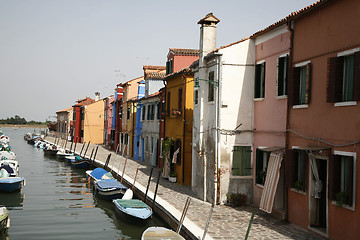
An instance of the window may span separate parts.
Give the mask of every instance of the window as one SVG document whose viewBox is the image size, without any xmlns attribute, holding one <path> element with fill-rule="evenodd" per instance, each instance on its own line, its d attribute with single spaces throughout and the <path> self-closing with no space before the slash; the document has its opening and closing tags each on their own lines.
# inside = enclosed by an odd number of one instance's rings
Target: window
<svg viewBox="0 0 360 240">
<path fill-rule="evenodd" d="M 125 134 L 125 138 L 124 136 L 125 140 L 124 138 L 125 144 L 126 145 L 128 145 L 129 139 L 128 138 L 128 134 Z"/>
<path fill-rule="evenodd" d="M 289 57 L 287 54 L 286 56 L 278 58 L 278 65 L 277 92 L 277 96 L 282 96 L 287 95 L 287 90 L 288 72 L 288 67 Z"/>
<path fill-rule="evenodd" d="M 130 117 L 131 111 L 130 105 L 127 109 L 127 118 L 129 121 Z"/>
<path fill-rule="evenodd" d="M 306 175 L 307 169 L 306 171 L 307 161 L 307 156 L 306 151 L 300 150 L 293 150 L 293 187 L 298 190 L 305 191 L 306 183 Z"/>
<path fill-rule="evenodd" d="M 194 95 L 194 104 L 198 104 L 198 90 L 195 90 Z"/>
<path fill-rule="evenodd" d="M 332 192 L 331 196 L 333 200 L 334 200 L 338 203 L 344 204 L 350 206 L 350 207 L 354 205 L 355 188 L 354 187 L 355 177 L 354 172 L 355 160 L 356 154 L 354 153 L 343 152 L 339 151 L 335 151 L 332 164 L 332 186 L 330 190 Z"/>
<path fill-rule="evenodd" d="M 166 63 L 166 75 L 173 73 L 173 60 L 172 59 L 168 61 Z"/>
<path fill-rule="evenodd" d="M 359 65 L 360 61 L 360 52 L 356 52 L 353 54 L 330 58 L 329 57 L 328 64 L 328 81 L 327 98 L 327 102 L 339 102 L 356 101 L 360 100 L 360 69 L 354 67 Z"/>
<path fill-rule="evenodd" d="M 174 143 L 174 152 L 179 149 L 179 150 L 176 156 L 176 163 L 177 165 L 181 165 L 181 139 L 176 139 Z M 172 155 L 173 157 L 173 154 Z"/>
<path fill-rule="evenodd" d="M 142 109 L 142 119 L 144 122 L 145 118 L 146 110 L 146 105 L 144 105 Z"/>
<path fill-rule="evenodd" d="M 255 84 L 254 97 L 257 98 L 264 98 L 265 96 L 265 62 L 263 62 L 259 64 L 256 64 L 255 69 Z"/>
<path fill-rule="evenodd" d="M 150 120 L 151 118 L 151 105 L 148 105 L 147 110 L 147 120 Z"/>
<path fill-rule="evenodd" d="M 271 152 L 267 152 L 260 149 L 257 149 L 256 152 L 256 183 L 259 184 L 264 185 L 266 177 L 267 168 L 269 159 Z"/>
<path fill-rule="evenodd" d="M 251 176 L 251 147 L 249 146 L 234 146 L 233 151 L 232 171 L 232 175 L 235 176 Z"/>
<path fill-rule="evenodd" d="M 293 102 L 292 100 L 293 105 L 301 105 L 308 104 L 310 103 L 311 91 L 311 63 L 307 62 L 305 63 L 297 64 L 293 70 L 294 79 L 293 86 Z"/>
<path fill-rule="evenodd" d="M 84 120 L 85 116 L 85 112 L 83 111 L 81 111 L 81 120 Z"/>
<path fill-rule="evenodd" d="M 172 93 L 168 92 L 166 102 L 167 100 L 167 112 L 170 113 L 171 112 L 170 105 L 171 98 L 171 94 Z"/>
<path fill-rule="evenodd" d="M 122 119 L 123 112 L 123 108 L 124 107 L 120 106 L 119 111 L 119 118 Z"/>
<path fill-rule="evenodd" d="M 215 91 L 214 86 L 215 88 L 214 79 L 214 71 L 210 71 L 212 72 L 209 72 L 209 76 L 208 91 L 208 100 L 209 102 L 214 101 L 214 93 Z"/>
<path fill-rule="evenodd" d="M 183 89 L 181 88 L 179 88 L 178 93 L 178 109 L 182 110 L 180 109 L 182 109 L 183 95 Z"/>
<path fill-rule="evenodd" d="M 111 140 L 113 140 L 114 142 L 115 138 L 115 130 L 111 130 Z"/>
<path fill-rule="evenodd" d="M 80 133 L 80 137 L 84 137 L 84 130 L 81 130 Z"/>
<path fill-rule="evenodd" d="M 151 107 L 151 115 L 150 120 L 154 120 L 155 114 L 155 104 L 152 104 Z"/>
<path fill-rule="evenodd" d="M 161 104 L 159 101 L 157 104 L 157 119 L 160 119 L 160 114 Z"/>
</svg>

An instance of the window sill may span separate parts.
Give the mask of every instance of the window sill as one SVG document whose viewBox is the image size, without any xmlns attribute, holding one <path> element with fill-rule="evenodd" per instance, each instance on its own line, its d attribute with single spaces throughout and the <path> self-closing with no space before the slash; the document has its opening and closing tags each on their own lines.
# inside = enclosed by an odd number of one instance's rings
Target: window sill
<svg viewBox="0 0 360 240">
<path fill-rule="evenodd" d="M 356 106 L 357 104 L 357 102 L 355 101 L 349 101 L 347 102 L 340 102 L 334 103 L 334 107 L 351 106 Z"/>
<path fill-rule="evenodd" d="M 303 109 L 308 108 L 308 104 L 304 104 L 302 105 L 295 105 L 294 104 L 293 109 Z"/>
<path fill-rule="evenodd" d="M 306 196 L 306 192 L 302 191 L 303 190 L 298 190 L 295 188 L 290 188 L 291 191 L 294 192 L 298 193 L 302 195 Z"/>
<path fill-rule="evenodd" d="M 283 95 L 279 96 L 276 96 L 276 99 L 280 100 L 283 99 L 287 99 L 288 98 L 287 95 Z"/>
<path fill-rule="evenodd" d="M 355 206 L 350 207 L 349 205 L 345 205 L 339 206 L 336 204 L 336 201 L 332 201 L 332 205 L 336 205 L 335 206 L 343 208 L 348 210 L 355 211 Z"/>
<path fill-rule="evenodd" d="M 256 183 L 256 186 L 260 188 L 264 188 L 264 185 L 263 185 Z"/>
<path fill-rule="evenodd" d="M 263 101 L 265 99 L 263 98 L 254 98 L 254 101 L 258 102 L 259 101 Z"/>
<path fill-rule="evenodd" d="M 250 176 L 237 176 L 231 175 L 230 178 L 233 179 L 251 179 L 254 177 Z"/>
</svg>

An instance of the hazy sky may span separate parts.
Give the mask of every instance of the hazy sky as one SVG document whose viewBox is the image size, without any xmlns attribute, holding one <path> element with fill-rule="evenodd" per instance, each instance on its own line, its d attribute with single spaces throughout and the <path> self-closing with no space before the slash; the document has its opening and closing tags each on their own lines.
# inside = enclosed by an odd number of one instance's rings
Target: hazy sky
<svg viewBox="0 0 360 240">
<path fill-rule="evenodd" d="M 143 75 L 142 65 L 165 65 L 168 48 L 199 48 L 199 26 L 196 22 L 210 12 L 220 19 L 217 32 L 217 47 L 237 41 L 254 33 L 281 19 L 289 14 L 315 2 L 315 0 L 238 0 L 230 1 L 200 0 L 132 1 L 110 0 L 0 0 L 0 74 L 1 92 L 0 119 L 19 115 L 29 121 L 34 120 L 38 121 L 55 120 L 56 112 L 74 105 L 76 100 L 88 96 L 93 98 L 96 91 L 100 91 L 102 98 L 114 93 L 115 84 Z"/>
</svg>

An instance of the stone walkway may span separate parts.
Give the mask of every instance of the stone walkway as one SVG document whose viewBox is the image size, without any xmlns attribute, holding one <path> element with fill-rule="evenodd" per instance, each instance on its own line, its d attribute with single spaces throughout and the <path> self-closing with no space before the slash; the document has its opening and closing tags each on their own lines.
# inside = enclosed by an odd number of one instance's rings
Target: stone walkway
<svg viewBox="0 0 360 240">
<path fill-rule="evenodd" d="M 244 239 L 253 210 L 256 212 L 248 239 L 322 239 L 294 225 L 273 218 L 254 207 L 250 206 L 233 208 L 223 205 L 215 205 L 208 229 L 206 239 Z M 200 200 L 197 198 L 191 188 L 172 183 L 161 177 L 156 198 L 156 212 L 161 210 L 171 217 L 168 217 L 176 222 L 180 219 L 187 198 L 190 197 L 191 201 L 183 226 L 187 232 L 191 232 L 192 238 L 202 239 L 203 234 L 211 208 L 211 204 Z M 135 187 L 137 191 L 144 195 L 150 174 L 151 168 L 143 163 L 128 158 L 124 175 L 125 183 L 132 185 L 135 175 L 137 167 L 140 166 L 136 180 Z M 108 155 L 111 154 L 110 161 L 108 166 L 116 173 L 122 174 L 125 161 L 125 158 L 100 146 L 97 153 L 96 158 L 97 163 L 103 165 L 106 160 Z M 154 169 L 148 195 L 150 199 L 153 199 L 159 169 Z M 92 149 L 95 149 L 95 145 L 91 144 L 90 145 L 86 155 L 90 156 Z M 81 151 L 82 144 L 77 144 L 76 149 L 77 154 Z M 55 141 L 51 136 L 45 139 L 50 142 Z M 62 147 L 65 144 L 60 141 Z M 67 148 L 71 147 L 68 143 Z M 83 151 L 84 154 L 86 144 Z"/>
</svg>

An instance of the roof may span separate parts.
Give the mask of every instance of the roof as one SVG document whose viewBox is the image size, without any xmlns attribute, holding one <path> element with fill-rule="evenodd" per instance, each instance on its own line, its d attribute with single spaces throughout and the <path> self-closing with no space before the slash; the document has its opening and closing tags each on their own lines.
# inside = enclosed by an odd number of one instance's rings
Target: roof
<svg viewBox="0 0 360 240">
<path fill-rule="evenodd" d="M 55 113 L 67 112 L 73 109 L 73 107 L 68 107 L 70 108 L 67 108 L 63 110 L 58 111 Z"/>
<path fill-rule="evenodd" d="M 175 76 L 180 74 L 184 74 L 188 73 L 192 74 L 192 72 L 190 68 L 191 67 L 186 67 L 176 72 L 169 74 L 165 76 L 165 80 L 168 80 Z"/>
<path fill-rule="evenodd" d="M 148 65 L 144 65 L 143 68 L 143 70 L 166 70 L 166 67 L 164 66 L 158 66 Z"/>
<path fill-rule="evenodd" d="M 151 98 L 158 97 L 160 95 L 160 91 L 156 92 L 147 96 L 148 97 L 144 97 L 137 100 L 146 100 Z"/>
<path fill-rule="evenodd" d="M 95 100 L 88 97 L 86 99 L 78 100 L 76 104 L 74 106 L 73 104 L 73 108 L 75 106 L 83 106 L 88 105 L 94 102 L 95 102 Z"/>
<path fill-rule="evenodd" d="M 131 85 L 132 82 L 142 80 L 145 78 L 142 76 L 139 77 L 135 78 L 124 83 L 120 83 L 116 86 L 121 86 L 122 87 Z"/>
<path fill-rule="evenodd" d="M 198 56 L 200 52 L 200 50 L 196 49 L 187 49 L 173 48 L 169 48 L 169 52 L 173 53 L 175 55 L 191 55 Z"/>
<path fill-rule="evenodd" d="M 145 73 L 146 75 L 146 79 L 149 80 L 163 80 L 165 77 L 165 72 L 149 72 Z"/>
<path fill-rule="evenodd" d="M 214 13 L 208 13 L 206 16 L 198 21 L 198 24 L 208 24 L 211 23 L 209 24 L 213 23 L 216 24 L 221 21 L 212 14 Z"/>
</svg>

